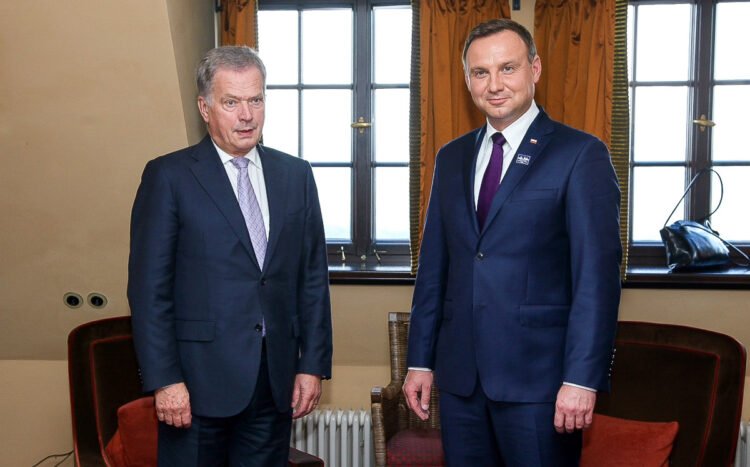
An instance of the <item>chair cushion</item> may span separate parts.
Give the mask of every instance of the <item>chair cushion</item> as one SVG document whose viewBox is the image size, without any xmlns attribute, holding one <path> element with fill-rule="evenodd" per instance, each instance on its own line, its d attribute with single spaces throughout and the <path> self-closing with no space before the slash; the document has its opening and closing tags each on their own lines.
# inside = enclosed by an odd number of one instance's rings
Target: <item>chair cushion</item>
<svg viewBox="0 0 750 467">
<path fill-rule="evenodd" d="M 115 467 L 144 467 L 157 465 L 158 431 L 158 424 L 153 397 L 145 397 L 130 402 L 120 407 L 117 412 L 118 422 L 118 429 L 111 441 L 107 445 L 105 451 Z"/>
<path fill-rule="evenodd" d="M 128 465 L 124 455 L 124 450 L 119 432 L 117 431 L 105 448 L 106 455 L 109 461 L 109 464 L 113 467 L 127 467 Z"/>
<path fill-rule="evenodd" d="M 397 433 L 388 441 L 386 446 L 387 460 L 387 465 L 392 466 L 441 466 L 445 465 L 440 434 L 440 430 L 436 429 L 407 429 Z"/>
<path fill-rule="evenodd" d="M 669 465 L 669 458 L 679 427 L 678 422 L 644 422 L 594 414 L 594 419 L 591 427 L 583 432 L 583 446 L 580 467 L 621 466 L 649 466 L 660 467 Z"/>
</svg>

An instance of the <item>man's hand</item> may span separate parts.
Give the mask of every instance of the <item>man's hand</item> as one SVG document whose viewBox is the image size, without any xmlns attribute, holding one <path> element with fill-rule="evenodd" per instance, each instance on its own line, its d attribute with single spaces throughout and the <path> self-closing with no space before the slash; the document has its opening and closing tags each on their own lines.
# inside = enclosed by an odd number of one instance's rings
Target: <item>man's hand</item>
<svg viewBox="0 0 750 467">
<path fill-rule="evenodd" d="M 180 382 L 163 388 L 157 389 L 154 393 L 157 416 L 160 421 L 178 428 L 189 428 L 191 425 L 191 410 L 188 391 L 184 383 Z"/>
<path fill-rule="evenodd" d="M 421 420 L 426 420 L 429 416 L 429 412 L 430 396 L 433 383 L 433 374 L 431 371 L 409 370 L 405 379 L 403 386 L 403 390 L 407 404 Z"/>
<path fill-rule="evenodd" d="M 321 376 L 300 373 L 296 375 L 294 384 L 291 407 L 294 409 L 293 419 L 300 418 L 308 414 L 317 407 L 320 398 L 322 393 L 322 387 Z"/>
<path fill-rule="evenodd" d="M 591 425 L 593 418 L 593 414 L 596 398 L 595 392 L 569 385 L 563 385 L 559 391 L 555 407 L 554 425 L 557 433 L 571 433 L 577 429 L 586 429 Z"/>
</svg>

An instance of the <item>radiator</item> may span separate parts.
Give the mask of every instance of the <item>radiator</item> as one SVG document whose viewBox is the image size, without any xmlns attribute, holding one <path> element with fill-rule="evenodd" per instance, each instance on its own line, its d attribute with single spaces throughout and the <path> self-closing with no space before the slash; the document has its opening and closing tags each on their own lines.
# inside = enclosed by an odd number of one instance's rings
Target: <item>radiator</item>
<svg viewBox="0 0 750 467">
<path fill-rule="evenodd" d="M 291 446 L 321 458 L 325 463 L 325 467 L 371 467 L 375 466 L 371 416 L 369 411 L 356 410 L 325 409 L 327 410 L 316 410 L 301 419 L 294 420 L 291 437 Z"/>
<path fill-rule="evenodd" d="M 735 457 L 734 467 L 750 467 L 750 447 L 749 443 L 750 439 L 750 422 L 742 420 L 740 424 L 739 435 L 737 445 L 737 449 Z"/>
</svg>

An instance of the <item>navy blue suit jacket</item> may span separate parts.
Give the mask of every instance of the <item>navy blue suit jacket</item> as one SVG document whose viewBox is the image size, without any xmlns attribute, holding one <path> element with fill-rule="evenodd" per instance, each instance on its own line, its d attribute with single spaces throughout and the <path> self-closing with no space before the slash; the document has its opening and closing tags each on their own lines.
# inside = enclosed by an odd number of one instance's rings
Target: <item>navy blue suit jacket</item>
<svg viewBox="0 0 750 467">
<path fill-rule="evenodd" d="M 270 215 L 270 230 L 263 270 L 259 268 L 239 204 L 210 137 L 206 136 L 199 144 L 150 161 L 145 168 L 132 211 L 128 293 L 131 308 L 135 346 L 146 392 L 184 380 L 189 391 L 192 412 L 201 416 L 224 417 L 234 415 L 246 407 L 252 396 L 260 363 L 262 335 L 255 327 L 265 318 L 268 367 L 274 399 L 279 411 L 289 411 L 294 377 L 299 372 L 329 377 L 331 373 L 332 342 L 326 249 L 321 213 L 311 167 L 306 161 L 258 145 L 266 184 Z"/>
<path fill-rule="evenodd" d="M 437 386 L 443 391 L 464 396 L 472 394 L 478 375 L 486 395 L 492 400 L 522 402 L 553 402 L 563 381 L 607 391 L 620 294 L 619 187 L 606 145 L 594 137 L 551 120 L 542 110 L 529 128 L 493 200 L 484 229 L 479 231 L 474 203 L 474 176 L 476 159 L 485 128 L 477 129 L 445 145 L 438 153 L 423 238 L 412 308 L 407 365 L 434 369 Z"/>
</svg>

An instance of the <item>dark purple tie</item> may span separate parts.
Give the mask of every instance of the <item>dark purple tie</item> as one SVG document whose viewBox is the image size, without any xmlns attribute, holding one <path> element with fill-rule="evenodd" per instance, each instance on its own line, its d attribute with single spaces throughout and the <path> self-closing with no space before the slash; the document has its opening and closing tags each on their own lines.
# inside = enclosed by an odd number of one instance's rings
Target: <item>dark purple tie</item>
<svg viewBox="0 0 750 467">
<path fill-rule="evenodd" d="M 499 185 L 502 172 L 503 160 L 503 146 L 505 139 L 502 133 L 498 132 L 492 135 L 493 147 L 489 163 L 484 174 L 482 181 L 477 204 L 477 217 L 480 231 L 483 228 L 493 199 Z"/>
</svg>

